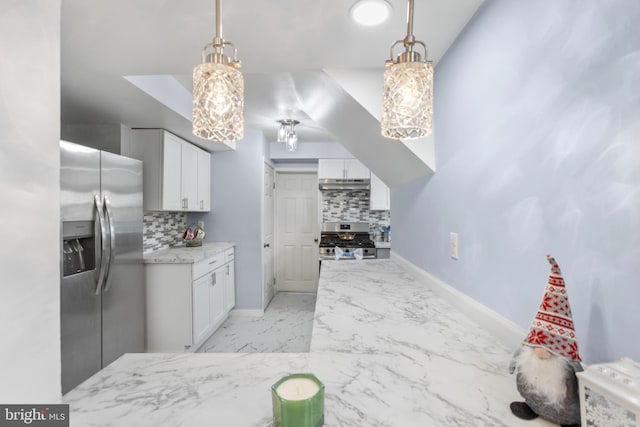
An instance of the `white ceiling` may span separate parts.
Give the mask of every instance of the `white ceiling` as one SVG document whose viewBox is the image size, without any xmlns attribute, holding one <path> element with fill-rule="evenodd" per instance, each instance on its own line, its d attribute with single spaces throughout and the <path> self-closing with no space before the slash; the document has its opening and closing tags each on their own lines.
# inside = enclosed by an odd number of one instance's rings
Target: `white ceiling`
<svg viewBox="0 0 640 427">
<path fill-rule="evenodd" d="M 151 75 L 171 75 L 190 91 L 192 68 L 201 61 L 201 49 L 215 34 L 215 0 L 62 0 L 62 123 L 120 123 L 133 127 L 162 127 L 208 148 L 216 148 L 190 134 L 190 121 L 151 97 L 126 80 L 124 76 Z M 293 116 L 303 123 L 296 128 L 301 142 L 335 141 L 333 135 L 309 118 L 295 85 L 295 73 L 328 69 L 382 69 L 391 44 L 406 34 L 406 0 L 387 0 L 392 6 L 392 15 L 388 21 L 378 27 L 362 27 L 349 20 L 349 9 L 355 0 L 227 0 L 222 2 L 222 36 L 236 45 L 245 78 L 245 126 L 263 130 L 269 139 L 274 139 L 278 119 Z M 417 0 L 415 6 L 414 35 L 429 46 L 429 60 L 437 62 L 484 0 Z M 191 101 L 180 100 L 188 110 Z"/>
</svg>

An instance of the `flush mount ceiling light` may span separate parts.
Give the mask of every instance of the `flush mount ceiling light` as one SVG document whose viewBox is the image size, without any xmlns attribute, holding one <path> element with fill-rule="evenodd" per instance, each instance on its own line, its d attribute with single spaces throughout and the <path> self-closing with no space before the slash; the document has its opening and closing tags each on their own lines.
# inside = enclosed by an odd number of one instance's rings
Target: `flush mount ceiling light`
<svg viewBox="0 0 640 427">
<path fill-rule="evenodd" d="M 243 101 L 244 83 L 242 74 L 239 70 L 240 62 L 237 58 L 237 50 L 232 43 L 222 38 L 220 0 L 216 0 L 216 35 L 212 42 L 205 45 L 202 51 L 202 63 L 195 67 L 193 73 L 193 96 L 192 131 L 195 136 L 212 141 L 236 141 L 242 138 L 244 129 L 243 116 Z M 233 51 L 233 60 L 224 54 L 225 47 L 231 47 Z"/>
<path fill-rule="evenodd" d="M 284 142 L 286 147 L 287 151 L 292 152 L 296 151 L 298 142 L 298 138 L 296 133 L 294 127 L 300 123 L 298 120 L 290 119 L 284 119 L 276 121 L 280 124 L 277 134 L 277 142 Z"/>
<path fill-rule="evenodd" d="M 431 134 L 432 128 L 433 64 L 427 60 L 427 48 L 424 42 L 416 40 L 413 34 L 413 18 L 414 0 L 408 0 L 407 31 L 406 37 L 393 43 L 390 50 L 390 59 L 384 63 L 388 67 L 384 72 L 383 111 L 381 121 L 381 132 L 383 136 L 393 139 L 414 139 L 424 137 Z M 405 50 L 394 60 L 393 48 L 402 42 Z M 421 45 L 424 51 L 424 61 L 419 53 L 414 51 L 415 45 Z"/>
<path fill-rule="evenodd" d="M 352 19 L 360 25 L 369 26 L 378 25 L 387 20 L 391 12 L 391 6 L 384 0 L 359 0 L 350 8 L 350 15 Z"/>
</svg>

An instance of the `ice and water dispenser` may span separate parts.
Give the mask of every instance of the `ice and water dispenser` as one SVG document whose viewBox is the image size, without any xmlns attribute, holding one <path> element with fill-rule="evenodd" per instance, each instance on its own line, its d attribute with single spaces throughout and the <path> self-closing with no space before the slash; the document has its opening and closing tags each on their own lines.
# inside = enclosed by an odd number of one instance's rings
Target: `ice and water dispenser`
<svg viewBox="0 0 640 427">
<path fill-rule="evenodd" d="M 62 240 L 63 277 L 65 277 L 86 271 L 94 270 L 95 266 L 95 253 L 96 249 L 95 230 L 95 225 L 94 221 L 68 221 L 63 223 Z"/>
</svg>

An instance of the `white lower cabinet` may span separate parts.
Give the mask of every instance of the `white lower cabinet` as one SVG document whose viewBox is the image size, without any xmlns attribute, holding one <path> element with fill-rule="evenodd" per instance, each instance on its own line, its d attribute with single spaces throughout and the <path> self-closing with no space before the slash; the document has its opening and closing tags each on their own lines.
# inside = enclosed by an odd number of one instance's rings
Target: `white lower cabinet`
<svg viewBox="0 0 640 427">
<path fill-rule="evenodd" d="M 225 294 L 225 266 L 222 266 L 214 271 L 211 276 L 211 286 L 209 295 L 210 317 L 209 315 L 210 328 L 212 328 L 211 332 L 215 331 L 222 321 L 226 319 L 228 312 L 226 309 Z"/>
<path fill-rule="evenodd" d="M 235 305 L 235 274 L 234 249 L 232 248 L 225 252 L 226 261 L 225 268 L 225 309 L 228 313 Z"/>
<path fill-rule="evenodd" d="M 193 303 L 193 333 L 195 342 L 200 342 L 204 340 L 209 332 L 211 321 L 210 307 L 211 303 L 210 299 L 212 279 L 208 274 L 196 280 L 193 284 L 192 305 Z"/>
<path fill-rule="evenodd" d="M 182 263 L 174 264 L 146 264 L 147 275 L 146 279 L 147 299 L 146 309 L 147 329 L 147 352 L 192 352 L 197 350 L 222 324 L 235 304 L 235 279 L 233 253 L 233 248 L 193 264 Z"/>
</svg>

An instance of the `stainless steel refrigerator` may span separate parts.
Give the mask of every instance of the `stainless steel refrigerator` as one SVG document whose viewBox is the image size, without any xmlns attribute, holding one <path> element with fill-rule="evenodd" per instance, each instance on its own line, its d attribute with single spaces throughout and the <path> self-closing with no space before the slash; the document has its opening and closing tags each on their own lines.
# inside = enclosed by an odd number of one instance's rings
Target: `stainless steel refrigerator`
<svg viewBox="0 0 640 427">
<path fill-rule="evenodd" d="M 143 214 L 142 207 L 142 162 L 129 158 L 67 142 L 60 141 L 61 161 L 61 276 L 60 287 L 62 390 L 64 394 L 125 353 L 144 351 L 145 311 L 144 267 L 142 261 Z"/>
</svg>

